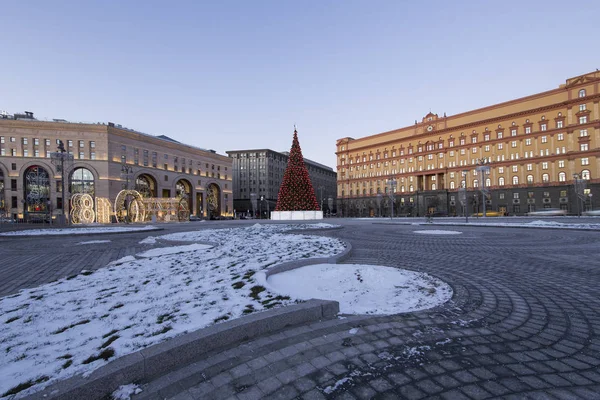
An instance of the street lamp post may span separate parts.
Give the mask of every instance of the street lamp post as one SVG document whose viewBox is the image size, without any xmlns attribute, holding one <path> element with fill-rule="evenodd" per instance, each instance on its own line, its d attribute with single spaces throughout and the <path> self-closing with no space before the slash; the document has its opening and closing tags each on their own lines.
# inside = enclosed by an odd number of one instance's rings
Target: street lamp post
<svg viewBox="0 0 600 400">
<path fill-rule="evenodd" d="M 58 151 L 51 153 L 51 161 L 57 168 L 61 173 L 61 180 L 62 202 L 62 222 L 63 224 L 67 222 L 70 224 L 70 220 L 68 217 L 68 203 L 67 194 L 65 190 L 65 170 L 72 164 L 74 159 L 73 155 L 66 151 L 63 141 L 60 139 L 57 148 Z"/>
<path fill-rule="evenodd" d="M 250 195 L 251 203 L 253 211 L 253 218 L 256 217 L 257 199 L 257 194 L 255 193 L 251 193 Z"/>
<path fill-rule="evenodd" d="M 125 183 L 121 185 L 123 189 L 128 190 L 129 188 L 129 184 L 130 176 L 131 176 L 133 172 L 133 168 L 125 163 L 124 162 L 121 166 L 121 179 L 125 179 Z M 130 204 L 129 203 L 130 199 L 128 194 L 126 197 L 125 195 L 125 210 L 126 214 L 125 219 L 126 223 L 129 223 L 129 208 Z"/>
<path fill-rule="evenodd" d="M 459 189 L 459 201 L 460 199 L 462 206 L 463 204 L 463 209 L 466 221 L 464 222 L 468 223 L 468 211 L 467 190 L 467 175 L 469 171 L 467 170 L 463 170 L 462 172 L 464 180 L 463 181 L 463 187 Z"/>
<path fill-rule="evenodd" d="M 395 187 L 397 182 L 391 175 L 386 182 L 390 187 L 389 196 L 390 198 L 391 216 L 390 218 L 393 219 L 394 213 L 394 201 L 395 201 L 394 197 Z"/>
<path fill-rule="evenodd" d="M 489 175 L 490 168 L 489 164 L 491 160 L 488 158 L 484 158 L 481 160 L 477 160 L 477 165 L 476 169 L 478 172 L 478 174 L 481 173 L 481 182 L 480 189 L 482 196 L 482 205 L 483 217 L 486 218 L 486 205 L 487 193 L 488 191 L 485 186 L 485 178 L 488 173 Z"/>
<path fill-rule="evenodd" d="M 587 180 L 583 179 L 583 175 L 579 173 L 573 173 L 574 183 L 574 187 L 576 198 L 577 206 L 578 212 L 577 210 L 578 217 L 582 217 L 581 216 L 583 209 L 583 202 L 586 196 L 585 191 Z"/>
</svg>

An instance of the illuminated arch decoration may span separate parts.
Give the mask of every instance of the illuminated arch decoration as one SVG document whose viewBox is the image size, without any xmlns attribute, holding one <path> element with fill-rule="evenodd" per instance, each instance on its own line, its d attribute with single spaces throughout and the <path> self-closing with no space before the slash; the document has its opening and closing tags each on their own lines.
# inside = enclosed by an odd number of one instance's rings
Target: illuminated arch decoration
<svg viewBox="0 0 600 400">
<path fill-rule="evenodd" d="M 179 198 L 189 197 L 192 192 L 192 187 L 190 182 L 184 179 L 179 179 L 176 183 L 175 187 L 176 191 L 176 197 Z"/>
<path fill-rule="evenodd" d="M 96 204 L 97 208 L 96 217 L 97 222 L 100 223 L 106 224 L 111 222 L 112 211 L 112 205 L 109 199 L 105 198 L 96 198 Z"/>
<path fill-rule="evenodd" d="M 181 221 L 179 222 L 188 221 L 190 212 L 188 202 L 186 198 L 143 198 L 143 204 L 145 208 L 145 216 L 146 220 L 151 220 L 153 216 L 156 221 L 164 222 Z"/>
<path fill-rule="evenodd" d="M 95 222 L 94 202 L 93 197 L 86 193 L 77 193 L 72 196 L 70 200 L 70 212 L 71 220 L 73 224 L 89 224 Z"/>
<path fill-rule="evenodd" d="M 210 219 L 220 216 L 221 212 L 220 192 L 220 188 L 215 183 L 211 183 L 207 189 L 207 201 L 208 215 Z"/>
<path fill-rule="evenodd" d="M 143 197 L 135 190 L 121 190 L 117 195 L 114 205 L 114 211 L 117 222 L 127 222 L 127 220 L 131 222 L 143 222 L 146 218 L 146 208 L 144 204 Z"/>
</svg>

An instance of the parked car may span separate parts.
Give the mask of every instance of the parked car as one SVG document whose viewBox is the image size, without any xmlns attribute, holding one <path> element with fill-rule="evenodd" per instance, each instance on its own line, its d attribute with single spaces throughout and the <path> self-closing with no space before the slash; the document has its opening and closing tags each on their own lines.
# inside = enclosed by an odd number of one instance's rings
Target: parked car
<svg viewBox="0 0 600 400">
<path fill-rule="evenodd" d="M 546 208 L 548 209 L 543 209 L 536 211 L 532 211 L 527 213 L 528 216 L 563 216 L 567 215 L 567 210 L 558 209 L 556 208 Z"/>
<path fill-rule="evenodd" d="M 190 215 L 189 220 L 190 221 L 201 221 L 202 219 L 203 218 L 194 215 Z"/>
</svg>

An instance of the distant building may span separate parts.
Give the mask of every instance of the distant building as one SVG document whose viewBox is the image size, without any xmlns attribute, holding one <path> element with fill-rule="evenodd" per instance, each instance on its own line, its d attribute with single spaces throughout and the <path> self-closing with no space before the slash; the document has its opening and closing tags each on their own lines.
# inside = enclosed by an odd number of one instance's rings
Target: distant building
<svg viewBox="0 0 600 400">
<path fill-rule="evenodd" d="M 341 214 L 345 216 L 390 215 L 393 197 L 395 213 L 415 216 L 430 213 L 462 215 L 466 206 L 469 213 L 482 212 L 483 208 L 503 214 L 519 215 L 549 208 L 557 208 L 573 214 L 599 207 L 600 189 L 600 72 L 596 71 L 568 79 L 556 89 L 543 92 L 451 116 L 440 116 L 430 112 L 413 125 L 356 139 L 347 137 L 337 140 L 338 201 Z"/>
<path fill-rule="evenodd" d="M 267 149 L 256 149 L 254 150 L 238 150 L 226 152 L 233 161 L 233 206 L 238 214 L 260 214 L 264 217 L 268 217 L 270 211 L 274 211 L 280 187 L 289 157 L 289 152 L 278 152 Z M 336 201 L 336 173 L 329 167 L 304 158 L 305 164 L 308 170 L 317 200 L 322 207 L 325 213 L 334 212 Z M 253 209 L 252 198 L 257 198 Z"/>
<path fill-rule="evenodd" d="M 88 193 L 94 198 L 104 198 L 114 203 L 118 193 L 125 188 L 138 190 L 145 198 L 187 198 L 192 215 L 213 218 L 232 214 L 231 159 L 215 152 L 180 143 L 166 136 L 152 136 L 111 123 L 72 123 L 62 119 L 56 119 L 51 122 L 36 120 L 31 112 L 12 115 L 0 112 L 0 213 L 13 218 L 30 219 L 62 214 L 63 195 L 62 190 L 62 175 L 58 167 L 51 162 L 51 153 L 56 152 L 59 141 L 63 142 L 65 152 L 72 155 L 73 163 L 65 178 L 67 198 L 76 193 Z"/>
</svg>

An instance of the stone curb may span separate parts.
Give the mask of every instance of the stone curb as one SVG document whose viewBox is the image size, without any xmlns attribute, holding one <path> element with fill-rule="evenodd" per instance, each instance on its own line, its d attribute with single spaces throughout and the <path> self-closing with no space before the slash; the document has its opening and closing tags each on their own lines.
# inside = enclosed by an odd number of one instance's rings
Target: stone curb
<svg viewBox="0 0 600 400">
<path fill-rule="evenodd" d="M 338 239 L 346 245 L 346 248 L 340 253 L 330 257 L 318 258 L 310 258 L 290 261 L 282 263 L 267 269 L 265 272 L 265 278 L 268 278 L 272 275 L 310 265 L 319 264 L 336 264 L 343 261 L 349 257 L 352 250 L 351 243 L 345 240 Z"/>
<path fill-rule="evenodd" d="M 175 337 L 167 341 L 119 358 L 94 371 L 86 378 L 80 375 L 56 383 L 25 398 L 30 400 L 39 399 L 54 399 L 67 400 L 76 399 L 99 400 L 105 398 L 121 385 L 142 381 L 146 382 L 194 361 L 207 352 L 282 329 L 288 326 L 296 325 L 334 318 L 339 313 L 339 303 L 334 301 L 317 300 L 313 299 L 299 304 L 245 316 L 231 321 L 215 325 L 187 334 Z"/>
<path fill-rule="evenodd" d="M 72 237 L 95 235 L 110 235 L 127 234 L 145 232 L 152 232 L 161 231 L 165 228 L 154 228 L 152 229 L 142 229 L 125 231 L 117 232 L 98 232 L 84 233 L 70 234 L 48 235 L 4 235 L 0 234 L 0 239 L 19 239 L 30 238 L 65 237 L 74 238 Z M 16 230 L 15 232 L 28 231 L 26 230 Z M 1 233 L 14 232 L 12 231 L 6 231 Z"/>
</svg>

